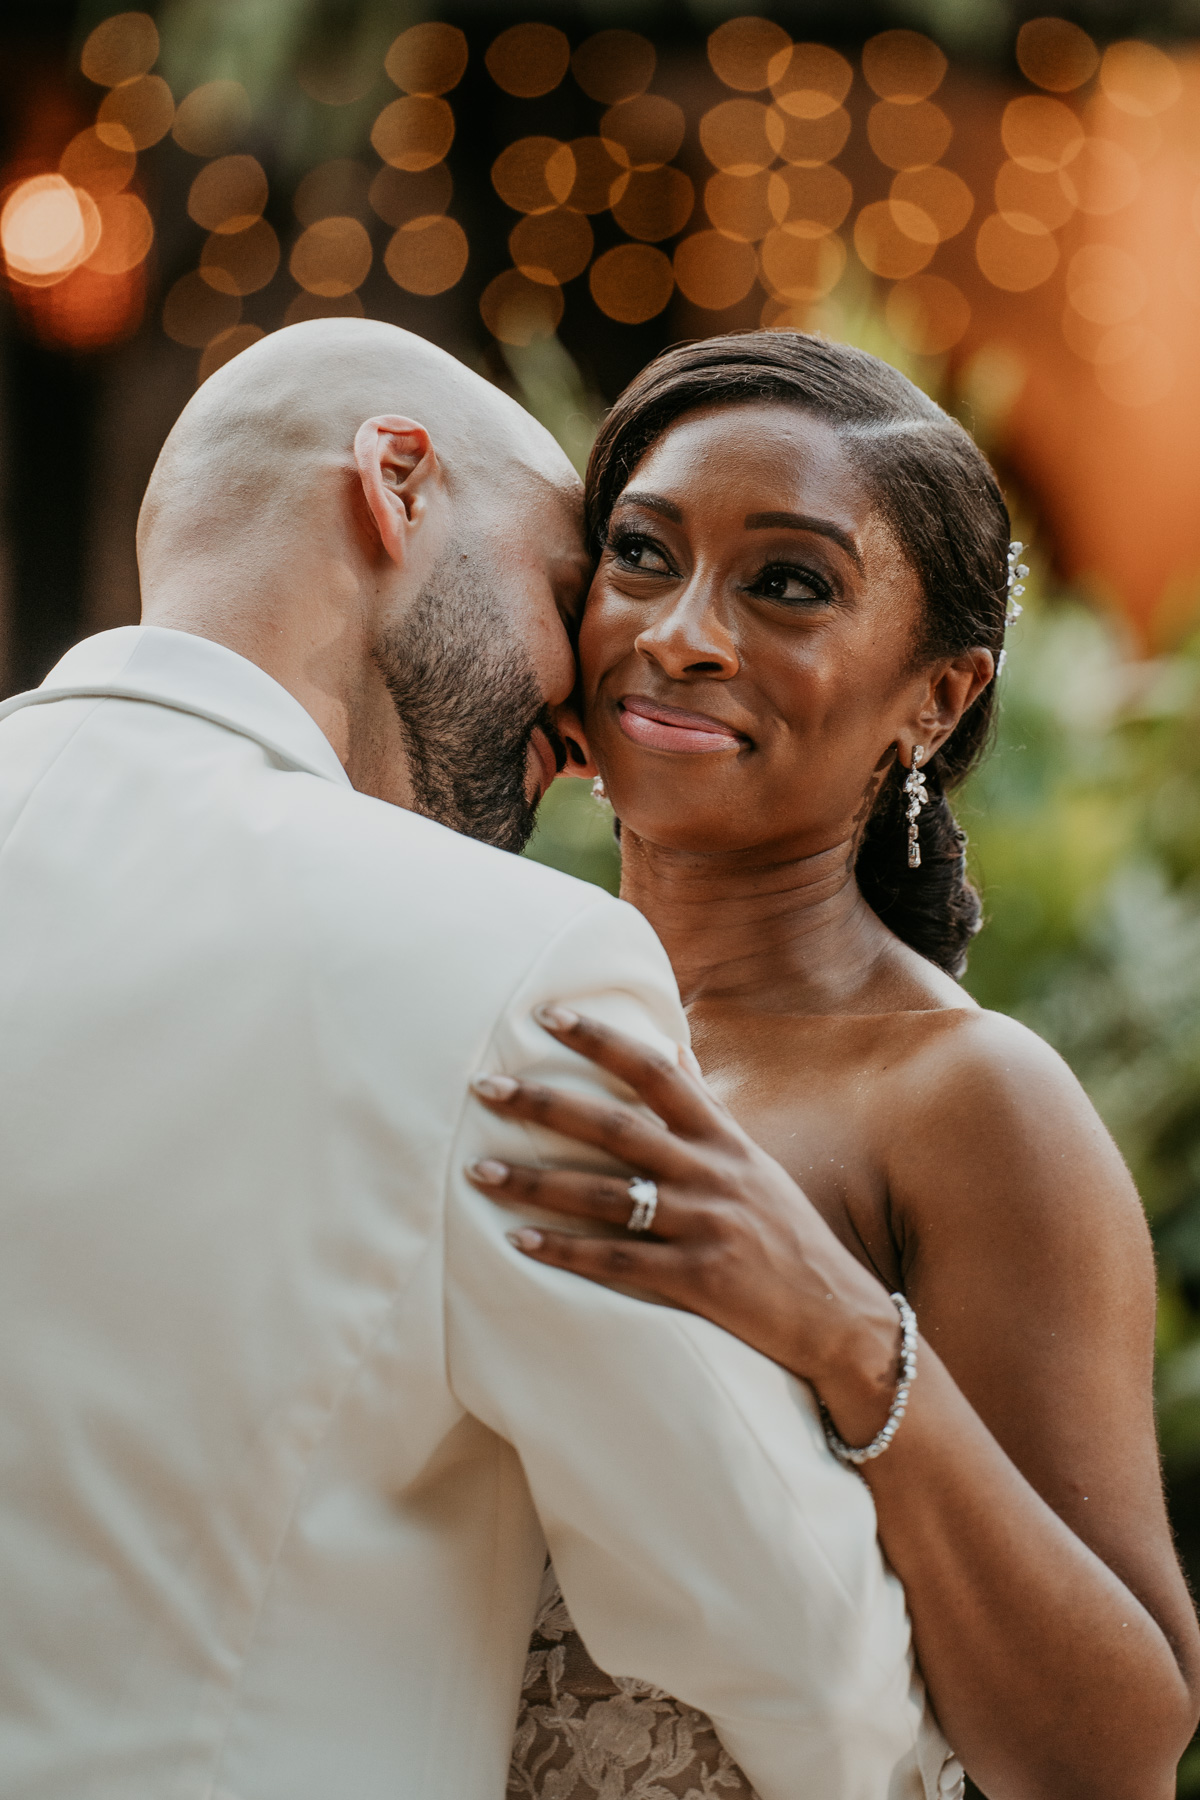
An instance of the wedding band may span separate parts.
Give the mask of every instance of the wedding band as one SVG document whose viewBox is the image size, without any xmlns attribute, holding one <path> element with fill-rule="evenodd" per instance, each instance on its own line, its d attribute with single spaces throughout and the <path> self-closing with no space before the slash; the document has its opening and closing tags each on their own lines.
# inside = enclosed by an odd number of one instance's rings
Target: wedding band
<svg viewBox="0 0 1200 1800">
<path fill-rule="evenodd" d="M 649 1231 L 652 1227 L 658 1202 L 657 1184 L 651 1179 L 638 1176 L 628 1181 L 628 1191 L 634 1203 L 627 1225 L 628 1231 L 637 1233 Z"/>
</svg>

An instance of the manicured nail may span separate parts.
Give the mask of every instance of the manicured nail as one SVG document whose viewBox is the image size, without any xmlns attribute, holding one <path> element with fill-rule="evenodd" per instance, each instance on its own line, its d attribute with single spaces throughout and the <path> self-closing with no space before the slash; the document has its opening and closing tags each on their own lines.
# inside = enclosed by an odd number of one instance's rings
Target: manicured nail
<svg viewBox="0 0 1200 1800">
<path fill-rule="evenodd" d="M 570 1030 L 579 1024 L 579 1015 L 570 1009 L 559 1005 L 545 1003 L 534 1010 L 534 1017 L 539 1023 L 548 1028 L 558 1030 Z"/>
<path fill-rule="evenodd" d="M 510 1242 L 520 1250 L 527 1252 L 535 1251 L 542 1247 L 543 1241 L 543 1233 L 531 1228 L 523 1228 L 507 1235 Z"/>
<path fill-rule="evenodd" d="M 484 1099 L 503 1100 L 511 1098 L 518 1089 L 518 1082 L 511 1077 L 482 1074 L 475 1077 L 471 1084 L 475 1092 Z"/>
<path fill-rule="evenodd" d="M 474 1180 L 484 1185 L 500 1185 L 507 1179 L 509 1172 L 508 1166 L 498 1161 L 489 1159 L 477 1162 L 471 1165 L 468 1172 Z"/>
</svg>

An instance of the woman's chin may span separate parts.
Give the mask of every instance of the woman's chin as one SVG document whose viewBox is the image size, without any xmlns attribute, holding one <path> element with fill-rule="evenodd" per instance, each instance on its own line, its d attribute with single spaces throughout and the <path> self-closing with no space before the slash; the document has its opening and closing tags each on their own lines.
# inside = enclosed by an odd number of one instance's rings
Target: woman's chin
<svg viewBox="0 0 1200 1800">
<path fill-rule="evenodd" d="M 648 846 L 679 852 L 709 855 L 746 850 L 753 846 L 755 839 L 747 834 L 745 822 L 737 822 L 723 809 L 704 809 L 677 805 L 648 808 L 632 800 L 623 807 L 620 794 L 608 792 L 616 815 L 621 823 L 622 845 L 627 847 L 630 838 Z"/>
</svg>

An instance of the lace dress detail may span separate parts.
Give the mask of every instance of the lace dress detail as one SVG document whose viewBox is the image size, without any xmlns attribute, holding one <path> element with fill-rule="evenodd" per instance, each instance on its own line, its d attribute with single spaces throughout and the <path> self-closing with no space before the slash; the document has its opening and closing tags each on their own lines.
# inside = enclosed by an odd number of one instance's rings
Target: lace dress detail
<svg viewBox="0 0 1200 1800">
<path fill-rule="evenodd" d="M 709 1718 L 649 1685 L 631 1678 L 610 1678 L 593 1664 L 572 1624 L 551 1567 L 547 1567 L 525 1673 L 507 1790 L 510 1800 L 718 1800 L 757 1800 L 754 1791 L 721 1744 Z"/>
</svg>

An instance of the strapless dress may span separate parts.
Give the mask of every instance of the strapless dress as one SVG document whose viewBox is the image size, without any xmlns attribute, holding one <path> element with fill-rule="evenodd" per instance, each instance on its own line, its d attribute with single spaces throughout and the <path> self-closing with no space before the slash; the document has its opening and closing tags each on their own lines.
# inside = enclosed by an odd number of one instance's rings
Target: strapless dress
<svg viewBox="0 0 1200 1800">
<path fill-rule="evenodd" d="M 709 1718 L 653 1687 L 633 1679 L 609 1677 L 593 1664 L 572 1624 L 551 1567 L 546 1568 L 524 1679 L 507 1790 L 510 1800 L 757 1800 L 753 1789 L 721 1744 Z"/>
</svg>

